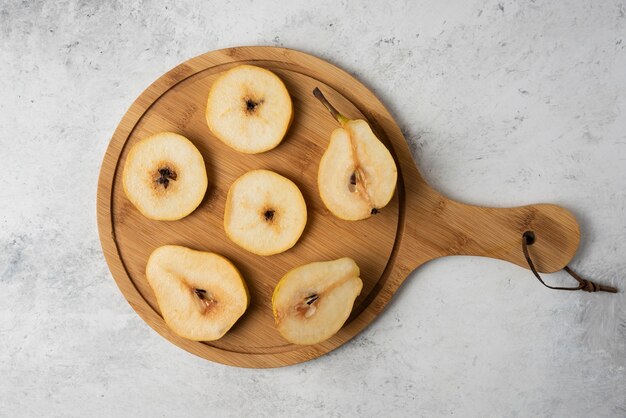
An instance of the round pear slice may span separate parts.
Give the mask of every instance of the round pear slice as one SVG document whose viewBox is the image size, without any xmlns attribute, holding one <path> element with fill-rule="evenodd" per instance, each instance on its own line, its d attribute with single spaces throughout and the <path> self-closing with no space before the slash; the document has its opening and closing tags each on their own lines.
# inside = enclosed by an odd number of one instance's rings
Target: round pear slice
<svg viewBox="0 0 626 418">
<path fill-rule="evenodd" d="M 249 65 L 241 65 L 227 71 L 214 82 L 209 93 L 206 114 L 207 123 L 213 134 L 226 144 L 238 151 L 251 154 L 260 153 L 274 148 L 281 142 L 287 131 L 292 120 L 293 112 L 291 99 L 286 87 L 279 77 L 270 71 L 260 67 Z"/>
<path fill-rule="evenodd" d="M 307 211 L 304 199 L 298 187 L 290 180 L 274 172 L 266 170 L 253 170 L 239 177 L 231 186 L 228 192 L 225 208 L 224 221 L 225 232 L 232 241 L 243 248 L 253 253 L 265 256 L 281 253 L 292 247 L 299 239 L 304 229 L 307 219 Z"/>
<path fill-rule="evenodd" d="M 274 291 L 272 299 L 273 312 L 277 329 L 286 340 L 295 344 L 315 344 L 326 340 L 339 331 L 351 313 L 355 299 L 361 293 L 363 283 L 359 277 L 360 271 L 356 263 L 351 258 L 342 258 L 337 260 L 324 262 L 315 262 L 298 267 L 288 272 L 280 281 Z"/>
<path fill-rule="evenodd" d="M 133 146 L 126 159 L 123 174 L 123 188 L 126 195 L 136 208 L 146 217 L 157 220 L 178 220 L 193 212 L 201 202 L 205 194 L 208 182 L 203 157 L 196 147 L 184 136 L 169 132 L 163 132 L 151 136 L 142 140 Z"/>
<path fill-rule="evenodd" d="M 161 313 L 169 328 L 181 337 L 196 341 L 211 341 L 221 338 L 243 314 L 249 305 L 249 293 L 241 274 L 229 260 L 217 254 L 192 250 L 181 246 L 167 245 L 155 249 L 149 258 L 146 268 L 147 279 L 156 296 Z"/>
<path fill-rule="evenodd" d="M 366 121 L 360 119 L 351 121 L 341 114 L 328 102 L 319 89 L 315 88 L 314 94 L 329 110 L 342 126 L 332 132 L 329 145 L 320 161 L 318 176 L 318 186 L 321 199 L 329 210 L 336 216 L 342 219 L 355 221 L 368 218 L 387 205 L 393 196 L 397 180 L 397 169 L 394 160 L 389 151 L 375 135 Z"/>
</svg>

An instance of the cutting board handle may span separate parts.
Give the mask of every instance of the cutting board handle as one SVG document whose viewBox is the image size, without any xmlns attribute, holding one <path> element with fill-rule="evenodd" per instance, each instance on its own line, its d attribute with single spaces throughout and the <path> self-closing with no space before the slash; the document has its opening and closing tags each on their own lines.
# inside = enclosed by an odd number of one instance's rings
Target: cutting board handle
<svg viewBox="0 0 626 418">
<path fill-rule="evenodd" d="M 493 208 L 468 205 L 448 199 L 429 187 L 426 192 L 423 188 L 422 199 L 415 199 L 416 206 L 409 202 L 409 224 L 413 230 L 410 234 L 417 238 L 414 244 L 432 252 L 426 259 L 450 255 L 468 255 L 489 257 L 508 261 L 528 269 L 529 267 L 522 250 L 522 237 L 525 231 L 534 231 L 535 243 L 528 249 L 538 271 L 548 273 L 558 271 L 568 264 L 576 252 L 580 237 L 579 226 L 573 214 L 566 209 L 552 204 L 538 204 L 508 208 Z"/>
</svg>

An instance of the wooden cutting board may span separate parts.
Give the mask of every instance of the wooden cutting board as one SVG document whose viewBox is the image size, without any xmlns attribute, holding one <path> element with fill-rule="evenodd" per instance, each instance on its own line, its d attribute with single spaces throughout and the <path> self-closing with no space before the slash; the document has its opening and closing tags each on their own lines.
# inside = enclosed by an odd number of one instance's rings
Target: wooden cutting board
<svg viewBox="0 0 626 418">
<path fill-rule="evenodd" d="M 527 230 L 535 231 L 537 241 L 530 249 L 539 271 L 552 272 L 561 269 L 573 256 L 579 243 L 579 227 L 571 213 L 557 206 L 544 204 L 505 209 L 470 206 L 447 199 L 425 183 L 417 170 L 404 137 L 392 116 L 374 94 L 349 74 L 325 61 L 299 51 L 270 47 L 239 47 L 211 52 L 187 61 L 168 72 L 146 89 L 132 105 L 115 131 L 103 161 L 98 186 L 98 224 L 103 250 L 112 273 L 121 291 L 140 316 L 161 335 L 185 350 L 212 361 L 243 367 L 275 367 L 303 362 L 320 356 L 342 345 L 366 327 L 383 309 L 408 275 L 417 267 L 434 258 L 450 255 L 476 255 L 502 259 L 527 268 L 521 246 L 522 233 Z M 230 259 L 244 275 L 251 293 L 251 303 L 247 312 L 222 339 L 212 342 L 194 342 L 179 337 L 168 329 L 161 316 L 153 293 L 146 280 L 145 268 L 148 257 L 155 248 L 166 244 L 183 245 L 194 249 L 219 253 Z M 316 184 L 318 163 L 328 143 L 330 134 L 338 125 L 311 93 L 315 86 L 320 87 L 329 100 L 350 119 L 365 118 L 392 153 L 398 165 L 398 190 L 388 206 L 370 219 L 356 222 L 344 221 L 333 216 L 321 203 Z M 230 149 L 210 133 L 204 115 L 209 87 L 223 71 L 244 63 L 265 67 L 276 73 L 285 83 L 293 99 L 294 120 L 283 142 L 274 150 L 258 155 L 243 154 Z M 364 286 L 349 320 L 335 336 L 325 342 L 310 346 L 299 346 L 287 343 L 274 328 L 270 297 L 279 279 L 290 269 L 314 261 L 335 259 L 345 256 L 353 258 L 360 267 Z M 209 186 L 204 200 L 192 214 L 178 222 L 155 221 L 144 218 L 125 196 L 121 183 L 122 168 L 132 144 L 159 131 L 172 131 L 188 137 L 202 153 L 206 164 Z M 238 247 L 226 237 L 223 227 L 223 217 L 226 194 L 233 181 L 247 171 L 259 168 L 272 170 L 291 179 L 300 187 L 308 206 L 308 223 L 300 240 L 293 248 L 281 254 L 265 257 L 252 254 Z"/>
</svg>

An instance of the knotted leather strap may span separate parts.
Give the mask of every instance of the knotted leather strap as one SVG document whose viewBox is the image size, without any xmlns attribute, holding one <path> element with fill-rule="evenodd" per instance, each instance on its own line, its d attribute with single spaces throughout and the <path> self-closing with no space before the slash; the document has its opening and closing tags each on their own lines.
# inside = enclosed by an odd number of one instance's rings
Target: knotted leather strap
<svg viewBox="0 0 626 418">
<path fill-rule="evenodd" d="M 601 285 L 582 278 L 567 266 L 563 267 L 565 271 L 578 281 L 578 286 L 574 287 L 563 287 L 551 286 L 545 283 L 537 271 L 530 257 L 528 250 L 528 246 L 533 244 L 536 238 L 534 232 L 530 231 L 526 231 L 522 236 L 522 249 L 526 260 L 530 269 L 538 280 L 545 286 L 551 289 L 560 290 L 583 290 L 589 292 L 594 292 L 601 291 L 613 293 L 617 293 L 617 289 L 613 287 Z"/>
</svg>

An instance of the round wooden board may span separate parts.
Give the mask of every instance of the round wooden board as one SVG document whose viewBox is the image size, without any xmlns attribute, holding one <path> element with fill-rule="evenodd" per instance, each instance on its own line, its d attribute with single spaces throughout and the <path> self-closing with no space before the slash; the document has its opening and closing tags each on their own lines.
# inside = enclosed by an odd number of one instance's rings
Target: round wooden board
<svg viewBox="0 0 626 418">
<path fill-rule="evenodd" d="M 497 258 L 527 267 L 521 249 L 521 234 L 527 230 L 535 231 L 537 238 L 531 250 L 538 271 L 551 272 L 560 269 L 573 257 L 579 242 L 579 229 L 575 219 L 566 209 L 546 204 L 500 209 L 464 205 L 446 198 L 428 186 L 418 172 L 401 131 L 387 110 L 370 91 L 350 75 L 325 61 L 299 51 L 269 47 L 239 47 L 211 52 L 187 61 L 165 74 L 140 95 L 123 118 L 113 136 L 103 162 L 98 187 L 98 226 L 105 256 L 117 284 L 131 305 L 147 323 L 168 340 L 190 352 L 210 360 L 241 367 L 275 367 L 298 363 L 318 357 L 342 345 L 368 325 L 382 310 L 411 271 L 433 258 L 449 255 L 476 255 Z M 243 274 L 251 293 L 251 304 L 245 314 L 222 339 L 212 342 L 196 342 L 183 339 L 169 330 L 162 318 L 153 293 L 146 280 L 145 269 L 148 257 L 155 248 L 167 244 L 175 244 L 223 255 L 231 260 Z M 379 139 L 390 149 L 398 168 L 398 182 L 395 197 L 379 214 L 363 221 L 351 222 L 338 219 L 328 212 L 319 198 L 316 179 L 319 161 L 337 124 L 311 93 L 317 85 L 332 103 L 348 117 L 366 119 Z M 274 150 L 258 155 L 243 154 L 230 149 L 210 133 L 205 120 L 206 101 L 211 84 L 222 72 L 243 63 L 265 67 L 276 73 L 285 83 L 293 99 L 294 120 L 283 142 Z M 122 168 L 130 148 L 139 140 L 159 131 L 172 131 L 188 137 L 204 156 L 209 184 L 205 199 L 190 216 L 175 222 L 152 221 L 142 216 L 126 197 L 121 184 Z M 290 345 L 275 331 L 271 307 L 271 295 L 280 278 L 292 268 L 314 261 L 338 259 L 345 256 L 353 258 L 360 267 L 364 287 L 346 324 L 336 335 L 320 344 L 304 346 Z M 291 250 L 269 257 L 256 256 L 238 247 L 226 237 L 223 227 L 223 212 L 228 189 L 234 180 L 247 171 L 260 168 L 273 170 L 293 180 L 301 189 L 308 206 L 308 223 L 300 240 Z"/>
<path fill-rule="evenodd" d="M 312 94 L 314 87 L 320 87 L 332 103 L 350 118 L 367 118 L 361 109 L 387 114 L 379 102 L 353 102 L 337 91 L 336 86 L 364 88 L 351 77 L 330 64 L 299 52 L 275 48 L 251 47 L 215 51 L 193 59 L 171 70 L 143 92 L 124 117 L 113 137 L 102 166 L 98 194 L 98 215 L 101 237 L 107 260 L 121 290 L 143 319 L 162 335 L 186 350 L 213 361 L 244 367 L 274 367 L 301 362 L 321 355 L 337 347 L 355 335 L 366 324 L 358 321 L 358 326 L 350 325 L 376 295 L 396 241 L 400 208 L 398 193 L 381 213 L 361 222 L 342 221 L 330 214 L 321 201 L 317 189 L 317 165 L 328 143 L 330 133 L 339 126 Z M 222 339 L 211 342 L 193 342 L 178 337 L 168 329 L 160 315 L 156 299 L 145 277 L 145 265 L 150 254 L 155 248 L 167 244 L 176 244 L 199 250 L 215 252 L 229 258 L 242 273 L 250 289 L 251 303 L 245 314 Z M 266 153 L 251 155 L 240 153 L 228 147 L 211 134 L 205 119 L 206 101 L 211 84 L 224 71 L 243 63 L 265 67 L 278 75 L 285 83 L 292 97 L 294 108 L 294 120 L 285 138 L 277 148 Z M 289 344 L 275 330 L 270 297 L 277 282 L 289 269 L 314 261 L 338 259 L 345 256 L 353 258 L 360 267 L 364 288 L 356 302 L 353 316 L 339 333 L 324 343 L 306 347 Z M 156 221 L 145 219 L 125 196 L 121 179 L 123 166 L 128 152 L 137 141 L 160 131 L 172 131 L 188 137 L 204 156 L 210 185 L 202 203 L 190 216 L 174 222 Z M 247 171 L 260 168 L 272 170 L 294 181 L 300 188 L 307 202 L 308 222 L 302 237 L 293 248 L 281 254 L 265 257 L 252 254 L 234 244 L 225 234 L 223 224 L 225 198 L 232 182 Z M 390 121 L 369 119 L 373 129 L 380 139 L 389 144 L 388 136 L 399 135 L 399 128 L 387 129 Z"/>
</svg>

